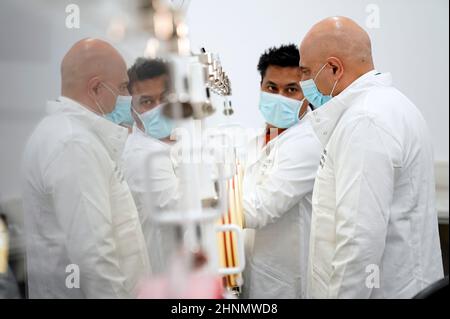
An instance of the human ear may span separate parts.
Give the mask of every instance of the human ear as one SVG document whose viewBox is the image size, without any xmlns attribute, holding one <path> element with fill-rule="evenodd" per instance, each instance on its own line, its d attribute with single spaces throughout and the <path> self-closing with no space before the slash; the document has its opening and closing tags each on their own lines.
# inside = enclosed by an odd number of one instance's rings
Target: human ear
<svg viewBox="0 0 450 319">
<path fill-rule="evenodd" d="M 97 77 L 93 77 L 95 78 L 90 79 L 87 84 L 88 94 L 91 98 L 96 99 L 97 95 L 98 96 L 101 83 L 100 79 Z"/>
<path fill-rule="evenodd" d="M 333 71 L 333 74 L 336 80 L 339 80 L 342 76 L 344 72 L 344 67 L 342 61 L 338 58 L 334 57 L 330 57 L 327 61 Z"/>
</svg>

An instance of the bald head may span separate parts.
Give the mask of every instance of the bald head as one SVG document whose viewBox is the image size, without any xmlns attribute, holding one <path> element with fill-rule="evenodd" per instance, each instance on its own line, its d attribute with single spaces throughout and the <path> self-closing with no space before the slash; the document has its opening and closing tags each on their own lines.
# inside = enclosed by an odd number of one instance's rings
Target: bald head
<svg viewBox="0 0 450 319">
<path fill-rule="evenodd" d="M 366 73 L 374 68 L 373 64 L 371 44 L 370 38 L 366 31 L 351 19 L 344 17 L 330 17 L 319 22 L 312 27 L 306 35 L 300 45 L 301 67 L 312 70 L 312 77 L 326 62 L 331 62 L 329 68 L 333 73 L 335 81 L 339 76 L 340 87 L 336 92 L 338 93 L 360 76 Z M 332 64 L 337 63 L 337 65 Z"/>
<path fill-rule="evenodd" d="M 120 92 L 122 83 L 128 83 L 128 78 L 126 70 L 126 63 L 118 51 L 107 42 L 97 39 L 83 39 L 73 45 L 64 57 L 61 66 L 61 73 L 62 95 L 73 99 L 97 111 L 97 95 L 100 83 L 105 82 L 118 94 L 124 92 Z M 110 110 L 110 105 L 104 107 Z"/>
<path fill-rule="evenodd" d="M 361 64 L 365 64 L 372 63 L 371 41 L 367 32 L 351 19 L 344 17 L 331 17 L 321 21 L 312 27 L 305 37 L 301 44 L 300 49 L 301 53 L 307 53 L 302 51 L 308 50 L 310 54 L 314 54 L 321 59 L 325 59 L 331 56 L 337 57 L 348 63 Z"/>
</svg>

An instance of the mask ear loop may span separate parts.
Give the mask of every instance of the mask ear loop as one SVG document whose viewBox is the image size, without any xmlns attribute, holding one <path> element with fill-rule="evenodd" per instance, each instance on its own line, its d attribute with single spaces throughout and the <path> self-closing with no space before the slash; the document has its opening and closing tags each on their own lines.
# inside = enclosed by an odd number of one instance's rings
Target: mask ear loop
<svg viewBox="0 0 450 319">
<path fill-rule="evenodd" d="M 313 82 L 314 81 L 317 79 L 317 78 L 319 74 L 320 74 L 327 64 L 328 63 L 325 63 L 318 72 L 314 78 Z"/>
<path fill-rule="evenodd" d="M 139 120 L 141 122 L 142 126 L 143 127 L 145 132 L 147 131 L 144 121 L 142 119 L 141 115 L 135 110 L 133 106 L 131 106 L 131 110 L 132 110 Z"/>
<path fill-rule="evenodd" d="M 100 105 L 100 104 L 97 100 L 97 99 L 91 96 L 90 97 L 92 98 L 96 105 L 98 109 L 97 112 L 93 111 L 98 114 L 99 111 L 102 114 L 100 115 L 104 117 L 106 113 L 105 113 L 103 109 Z M 100 84 L 102 84 L 101 82 Z"/>
<path fill-rule="evenodd" d="M 96 105 L 100 111 L 102 115 L 103 116 L 107 115 L 106 114 L 103 109 L 100 105 L 100 104 L 95 98 L 94 101 L 96 104 Z M 106 86 L 106 83 L 101 82 L 100 85 L 102 85 L 110 91 L 110 93 L 114 95 L 116 98 L 117 96 L 107 84 Z"/>
<path fill-rule="evenodd" d="M 300 102 L 300 106 L 297 116 L 299 119 L 300 122 L 306 114 L 307 113 L 307 109 L 305 110 L 303 114 L 300 114 L 301 111 L 304 103 L 306 99 L 307 98 L 303 98 Z"/>
<path fill-rule="evenodd" d="M 105 113 L 100 105 L 100 104 L 95 98 L 94 102 L 95 100 L 96 105 L 100 111 L 102 116 L 105 116 Z"/>
<path fill-rule="evenodd" d="M 117 98 L 120 94 L 116 94 L 113 90 L 113 89 L 110 88 L 109 85 L 108 85 L 105 83 L 101 82 L 101 84 L 109 90 L 111 94 Z"/>
<path fill-rule="evenodd" d="M 333 97 L 333 93 L 339 81 L 339 80 L 340 79 L 336 80 L 335 84 L 334 84 L 332 89 L 330 93 L 330 96 Z"/>
<path fill-rule="evenodd" d="M 333 93 L 339 81 L 338 79 L 334 84 L 330 94 L 331 97 L 333 97 Z M 319 71 L 314 78 L 314 82 L 315 81 L 317 77 L 325 67 L 327 64 L 326 62 Z"/>
<path fill-rule="evenodd" d="M 102 84 L 116 99 L 117 102 L 117 98 L 121 95 L 120 94 L 116 94 L 113 89 L 108 86 L 110 85 L 105 84 L 107 83 L 101 82 L 101 86 Z"/>
</svg>

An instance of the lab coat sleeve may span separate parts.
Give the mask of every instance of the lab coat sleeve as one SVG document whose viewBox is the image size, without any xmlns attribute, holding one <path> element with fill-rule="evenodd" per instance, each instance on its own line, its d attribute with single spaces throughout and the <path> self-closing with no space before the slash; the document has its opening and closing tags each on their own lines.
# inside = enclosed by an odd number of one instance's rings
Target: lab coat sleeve
<svg viewBox="0 0 450 319">
<path fill-rule="evenodd" d="M 172 162 L 169 156 L 159 156 L 145 155 L 146 159 L 145 162 L 148 167 L 148 184 L 146 188 L 149 192 L 153 201 L 153 205 L 163 209 L 169 207 L 173 207 L 177 202 L 179 198 L 179 182 L 174 170 Z"/>
<path fill-rule="evenodd" d="M 126 279 L 120 268 L 116 244 L 114 238 L 110 204 L 110 180 L 112 176 L 111 163 L 105 162 L 105 154 L 100 154 L 85 142 L 69 141 L 64 146 L 62 151 L 49 166 L 46 179 L 49 180 L 58 221 L 65 234 L 64 240 L 67 246 L 68 255 L 71 263 L 78 266 L 80 277 L 80 288 L 87 298 L 126 298 L 131 297 L 131 291 L 126 285 Z"/>
<path fill-rule="evenodd" d="M 305 196 L 312 192 L 315 178 L 320 159 L 322 148 L 320 143 L 312 130 L 307 137 L 303 136 L 297 139 L 293 138 L 286 143 L 279 146 L 272 169 L 266 173 L 262 181 L 256 183 L 254 178 L 244 178 L 243 193 L 243 204 L 244 210 L 245 228 L 259 229 L 269 224 L 274 222 L 295 205 Z M 253 172 L 257 174 L 262 172 Z"/>
<path fill-rule="evenodd" d="M 140 215 L 141 223 L 147 223 L 149 217 L 147 213 L 156 207 L 159 209 L 166 209 L 170 207 L 174 207 L 177 203 L 179 198 L 179 182 L 174 170 L 172 163 L 169 156 L 160 156 L 141 150 L 135 150 L 134 154 L 127 154 L 124 160 L 125 175 Z"/>
<path fill-rule="evenodd" d="M 369 298 L 378 283 L 377 275 L 384 249 L 393 191 L 394 177 L 394 168 L 390 150 L 398 148 L 394 139 L 390 136 L 369 117 L 365 117 L 357 120 L 337 137 L 339 149 L 332 150 L 335 154 L 333 164 L 336 182 L 336 204 L 335 225 L 336 247 L 331 267 L 332 271 L 330 282 L 329 298 Z"/>
</svg>

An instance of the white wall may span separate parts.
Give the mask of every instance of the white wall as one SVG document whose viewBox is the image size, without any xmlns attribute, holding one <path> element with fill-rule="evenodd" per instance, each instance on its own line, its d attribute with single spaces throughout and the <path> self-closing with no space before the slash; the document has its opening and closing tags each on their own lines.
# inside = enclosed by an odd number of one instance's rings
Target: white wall
<svg viewBox="0 0 450 319">
<path fill-rule="evenodd" d="M 189 7 L 188 16 L 193 49 L 197 50 L 202 46 L 219 53 L 223 64 L 232 81 L 234 91 L 235 121 L 250 127 L 259 127 L 263 122 L 257 109 L 259 78 L 256 67 L 259 56 L 268 47 L 285 43 L 298 43 L 311 25 L 321 19 L 331 15 L 343 15 L 351 17 L 364 26 L 368 14 L 365 10 L 368 4 L 376 4 L 380 10 L 380 29 L 367 29 L 372 38 L 376 65 L 378 70 L 392 72 L 395 83 L 421 110 L 427 121 L 434 138 L 436 159 L 448 162 L 449 154 L 449 89 L 449 61 L 448 0 L 323 0 L 317 1 L 291 0 L 192 0 Z M 0 0 L 0 72 L 0 199 L 16 196 L 19 192 L 18 174 L 21 154 L 26 140 L 35 125 L 44 113 L 46 100 L 58 97 L 60 83 L 59 64 L 63 55 L 76 40 L 89 36 L 104 37 L 108 18 L 120 13 L 118 4 L 127 5 L 133 1 L 75 0 Z M 77 30 L 64 28 L 65 6 L 71 3 L 78 3 L 81 9 L 81 28 Z M 130 63 L 141 53 L 145 44 L 134 41 L 118 45 Z M 214 124 L 224 120 L 219 113 L 209 121 Z M 97 10 L 99 1 L 103 3 L 102 10 Z"/>
<path fill-rule="evenodd" d="M 58 98 L 60 90 L 60 79 L 59 68 L 62 58 L 67 51 L 76 41 L 88 37 L 105 37 L 106 26 L 99 25 L 98 12 L 91 10 L 93 1 L 80 0 L 81 18 L 81 29 L 68 29 L 65 25 L 66 14 L 65 9 L 67 5 L 78 1 L 50 0 L 0 0 L 0 72 L 0 200 L 17 197 L 20 193 L 19 175 L 21 155 L 27 139 L 38 122 L 45 114 L 46 100 Z M 101 14 L 107 15 L 115 11 L 110 1 L 105 1 L 105 7 Z M 119 48 L 131 63 L 129 50 L 125 48 Z"/>
<path fill-rule="evenodd" d="M 198 48 L 204 45 L 209 49 L 220 53 L 224 66 L 229 71 L 235 94 L 236 115 L 242 123 L 248 126 L 254 126 L 262 123 L 262 119 L 257 109 L 259 77 L 256 68 L 258 58 L 265 49 L 271 46 L 289 42 L 298 44 L 309 28 L 319 20 L 332 15 L 345 15 L 355 20 L 365 27 L 367 18 L 366 7 L 370 4 L 376 4 L 380 11 L 380 29 L 366 29 L 371 36 L 376 66 L 379 71 L 392 73 L 395 85 L 409 97 L 421 110 L 429 125 L 435 142 L 436 159 L 448 161 L 449 155 L 449 89 L 449 27 L 449 0 L 322 0 L 318 1 L 302 0 L 256 0 L 200 1 L 192 0 L 188 13 L 193 48 Z"/>
</svg>

